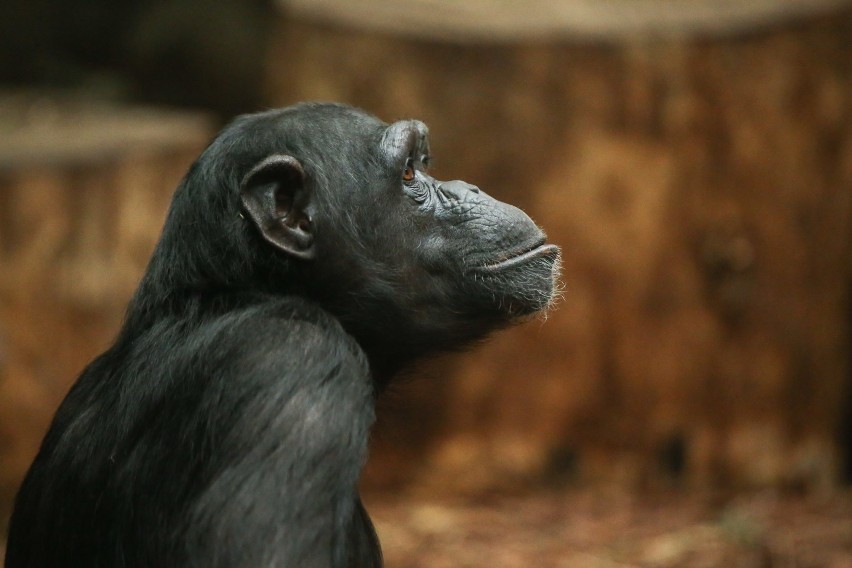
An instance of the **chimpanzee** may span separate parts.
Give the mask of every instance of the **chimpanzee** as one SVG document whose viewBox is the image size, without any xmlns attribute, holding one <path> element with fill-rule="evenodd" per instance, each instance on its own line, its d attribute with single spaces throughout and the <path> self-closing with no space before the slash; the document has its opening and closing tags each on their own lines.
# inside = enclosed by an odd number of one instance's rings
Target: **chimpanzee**
<svg viewBox="0 0 852 568">
<path fill-rule="evenodd" d="M 308 103 L 237 118 L 206 148 L 177 189 L 162 234 L 114 344 L 86 368 L 61 405 L 17 497 L 8 540 L 6 567 L 380 567 L 381 548 L 356 490 L 377 397 L 396 373 L 427 354 L 460 347 L 512 321 L 546 308 L 552 299 L 560 252 L 521 210 L 493 199 L 473 185 L 459 181 L 439 182 L 427 173 L 430 157 L 427 127 L 415 119 L 386 124 L 360 110 L 337 104 Z"/>
</svg>

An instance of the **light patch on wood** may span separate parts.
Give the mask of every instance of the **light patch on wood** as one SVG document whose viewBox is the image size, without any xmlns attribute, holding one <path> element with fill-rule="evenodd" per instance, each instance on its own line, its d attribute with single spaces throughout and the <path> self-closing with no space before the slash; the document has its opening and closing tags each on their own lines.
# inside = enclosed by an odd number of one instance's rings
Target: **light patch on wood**
<svg viewBox="0 0 852 568">
<path fill-rule="evenodd" d="M 567 0 L 558 2 L 535 0 L 516 2 L 505 0 L 410 0 L 402 2 L 390 0 L 278 0 L 278 4 L 286 13 L 301 17 L 370 31 L 464 43 L 569 38 L 621 39 L 638 35 L 674 35 L 700 36 L 729 34 L 831 12 L 852 5 L 849 0 Z"/>
</svg>

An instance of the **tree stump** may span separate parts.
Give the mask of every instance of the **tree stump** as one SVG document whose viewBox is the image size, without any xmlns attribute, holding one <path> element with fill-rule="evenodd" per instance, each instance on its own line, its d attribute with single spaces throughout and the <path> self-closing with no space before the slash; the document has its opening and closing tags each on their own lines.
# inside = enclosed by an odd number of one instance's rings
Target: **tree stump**
<svg viewBox="0 0 852 568">
<path fill-rule="evenodd" d="M 472 354 L 438 363 L 413 397 L 395 400 L 395 417 L 380 425 L 370 470 L 372 481 L 385 483 L 420 472 L 424 481 L 451 487 L 491 485 L 494 481 L 576 478 L 643 487 L 673 480 L 703 487 L 756 486 L 832 487 L 849 455 L 849 437 L 841 441 L 841 422 L 850 414 L 850 253 L 852 222 L 852 10 L 847 2 L 740 2 L 748 13 L 726 14 L 710 2 L 646 2 L 657 10 L 657 21 L 634 2 L 562 2 L 569 14 L 590 13 L 616 5 L 628 10 L 615 29 L 602 14 L 584 27 L 546 12 L 537 19 L 548 26 L 517 33 L 495 2 L 465 3 L 466 17 L 444 18 L 416 8 L 435 3 L 411 2 L 405 16 L 389 2 L 363 0 L 354 4 L 327 0 L 319 3 L 287 2 L 270 60 L 268 93 L 275 106 L 309 99 L 338 100 L 362 107 L 388 120 L 417 116 L 431 126 L 438 178 L 463 178 L 528 211 L 563 248 L 566 286 L 562 303 L 544 325 L 534 322 L 500 335 Z M 667 5 L 683 18 L 666 19 Z M 458 22 L 449 31 L 434 20 Z"/>
<path fill-rule="evenodd" d="M 33 458 L 55 409 L 82 368 L 109 344 L 119 326 L 128 301 L 152 251 L 174 188 L 204 145 L 212 129 L 204 116 L 150 109 L 117 107 L 29 93 L 0 96 L 0 353 L 0 519 L 5 519 L 17 486 Z"/>
</svg>

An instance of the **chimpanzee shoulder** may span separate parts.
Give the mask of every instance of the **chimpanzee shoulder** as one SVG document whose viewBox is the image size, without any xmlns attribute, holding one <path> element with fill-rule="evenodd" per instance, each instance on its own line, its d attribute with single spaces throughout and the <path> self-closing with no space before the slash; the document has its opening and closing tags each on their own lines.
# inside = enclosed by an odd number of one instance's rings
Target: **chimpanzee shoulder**
<svg viewBox="0 0 852 568">
<path fill-rule="evenodd" d="M 17 506 L 20 516 L 47 519 L 28 534 L 10 534 L 15 543 L 7 559 L 13 566 L 19 556 L 29 558 L 28 566 L 59 565 L 68 553 L 87 565 L 114 565 L 118 557 L 133 557 L 128 566 L 154 565 L 163 562 L 184 566 L 299 565 L 344 565 L 352 555 L 369 558 L 379 555 L 372 527 L 363 515 L 357 491 L 357 479 L 366 456 L 368 431 L 373 420 L 373 391 L 364 353 L 334 318 L 312 302 L 298 297 L 270 297 L 239 302 L 239 309 L 217 306 L 157 320 L 156 324 L 119 343 L 88 368 L 62 404 L 26 483 L 34 489 L 21 491 Z M 49 513 L 58 501 L 71 508 L 62 516 Z M 39 542 L 58 542 L 56 548 L 43 548 Z M 67 445 L 70 438 L 87 440 L 84 444 Z M 110 385 L 120 374 L 121 389 Z"/>
<path fill-rule="evenodd" d="M 330 556 L 334 565 L 343 566 L 363 533 L 370 535 L 371 527 L 361 525 L 357 480 L 367 453 L 368 432 L 373 420 L 373 390 L 364 353 L 333 317 L 309 301 L 291 297 L 272 300 L 215 318 L 197 340 L 207 342 L 206 348 L 194 349 L 195 356 L 208 356 L 206 384 L 198 389 L 196 444 L 208 443 L 212 435 L 217 437 L 202 460 L 206 485 L 181 520 L 185 527 L 184 546 L 191 550 L 190 558 L 199 565 L 211 565 L 327 565 Z M 217 416 L 220 423 L 214 426 L 205 422 L 208 416 Z"/>
</svg>

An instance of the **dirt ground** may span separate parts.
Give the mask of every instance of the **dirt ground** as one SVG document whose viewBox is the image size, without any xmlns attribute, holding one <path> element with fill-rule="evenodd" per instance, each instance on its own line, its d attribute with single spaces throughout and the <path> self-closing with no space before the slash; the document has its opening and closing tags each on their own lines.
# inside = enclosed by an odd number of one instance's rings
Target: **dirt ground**
<svg viewBox="0 0 852 568">
<path fill-rule="evenodd" d="M 613 494 L 587 490 L 550 491 L 524 495 L 483 498 L 473 501 L 445 498 L 390 498 L 385 495 L 367 495 L 365 501 L 380 534 L 387 568 L 606 568 L 645 567 L 662 568 L 688 567 L 693 568 L 852 568 L 852 490 L 820 498 L 788 496 L 766 493 L 728 498 L 673 493 L 640 495 Z M 0 540 L 0 558 L 5 550 Z"/>
<path fill-rule="evenodd" d="M 387 568 L 473 568 L 568 567 L 593 568 L 639 566 L 643 567 L 820 568 L 852 568 L 852 490 L 819 498 L 762 493 L 736 497 L 702 496 L 679 493 L 628 495 L 586 490 L 548 491 L 529 495 L 480 499 L 475 502 L 425 498 L 389 500 L 379 495 L 365 501 L 382 540 Z"/>
</svg>

